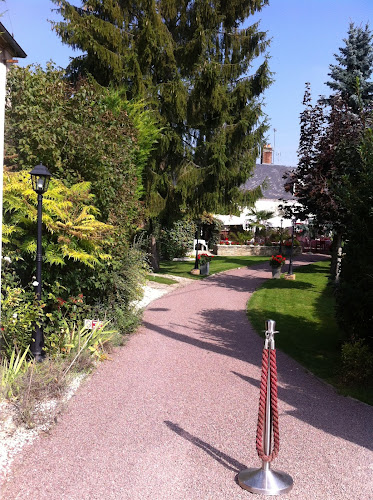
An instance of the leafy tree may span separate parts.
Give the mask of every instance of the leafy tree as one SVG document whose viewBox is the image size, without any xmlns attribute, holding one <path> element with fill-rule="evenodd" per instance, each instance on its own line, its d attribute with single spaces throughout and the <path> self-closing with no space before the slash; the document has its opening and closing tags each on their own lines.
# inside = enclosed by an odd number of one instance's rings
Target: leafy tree
<svg viewBox="0 0 373 500">
<path fill-rule="evenodd" d="M 49 190 L 45 196 L 43 221 L 54 234 L 44 238 L 44 255 L 47 262 L 57 264 L 44 266 L 43 273 L 46 284 L 61 283 L 64 299 L 83 293 L 85 300 L 90 306 L 100 304 L 100 317 L 114 317 L 119 330 L 124 331 L 133 320 L 129 304 L 139 294 L 145 273 L 143 253 L 130 248 L 129 237 L 143 215 L 139 198 L 143 189 L 142 170 L 159 132 L 151 113 L 141 102 L 118 99 L 118 93 L 110 88 L 103 88 L 91 79 L 81 79 L 74 85 L 65 78 L 65 72 L 49 64 L 45 71 L 41 67 L 13 68 L 8 75 L 8 105 L 6 110 L 5 159 L 7 172 L 28 170 L 40 162 L 46 164 L 53 175 L 52 180 L 62 179 L 65 187 L 58 183 L 58 190 Z M 25 285 L 34 272 L 34 259 L 35 231 L 33 237 L 27 237 L 33 226 L 34 208 L 30 200 L 25 207 L 21 205 L 34 194 L 30 188 L 26 193 L 20 189 L 12 194 L 7 215 L 9 245 L 21 249 L 23 258 L 17 262 L 17 271 Z M 112 228 L 110 233 L 103 230 L 108 222 Z M 111 260 L 102 260 L 105 253 L 110 253 Z M 87 242 L 84 236 L 89 227 L 91 232 Z M 87 191 L 90 185 L 94 197 Z"/>
<path fill-rule="evenodd" d="M 363 106 L 371 103 L 373 98 L 373 82 L 369 80 L 372 74 L 373 68 L 373 36 L 368 24 L 364 28 L 355 26 L 354 23 L 350 23 L 348 34 L 348 38 L 344 40 L 345 46 L 339 48 L 340 54 L 334 54 L 338 64 L 330 65 L 330 71 L 329 75 L 332 79 L 326 83 L 333 91 L 347 101 L 351 108 L 356 112 L 360 107 L 362 102 Z"/>
<path fill-rule="evenodd" d="M 371 74 L 373 58 L 371 42 L 372 37 L 368 29 L 355 28 L 351 24 L 346 49 L 341 49 L 342 56 L 336 58 L 346 69 L 331 66 L 333 82 L 328 83 L 337 92 L 328 100 L 322 99 L 312 106 L 310 88 L 307 83 L 304 101 L 305 108 L 301 115 L 301 130 L 298 168 L 291 174 L 295 193 L 302 206 L 296 208 L 297 215 L 303 219 L 311 215 L 317 224 L 333 230 L 335 234 L 332 261 L 332 277 L 338 281 L 340 267 L 340 280 L 337 292 L 337 317 L 341 326 L 352 340 L 363 337 L 373 343 L 372 288 L 372 267 L 371 263 L 373 226 L 372 219 L 372 194 L 373 151 L 371 106 L 372 102 L 372 87 L 367 80 Z M 344 256 L 336 257 L 343 237 L 345 241 Z M 346 348 L 346 352 L 360 349 L 358 344 Z"/>
<path fill-rule="evenodd" d="M 54 29 L 63 42 L 83 51 L 83 55 L 73 59 L 68 69 L 72 80 L 89 73 L 102 85 L 113 84 L 125 90 L 128 99 L 141 98 L 154 110 L 163 129 L 163 134 L 145 172 L 144 181 L 146 206 L 150 217 L 158 216 L 165 221 L 185 215 L 198 216 L 205 210 L 213 212 L 233 212 L 254 197 L 248 193 L 242 193 L 239 187 L 248 177 L 253 167 L 267 126 L 263 119 L 261 96 L 271 82 L 267 57 L 257 70 L 252 70 L 253 60 L 265 52 L 268 45 L 265 33 L 260 31 L 257 23 L 244 29 L 239 28 L 247 17 L 259 11 L 267 4 L 267 0 L 241 0 L 228 3 L 219 1 L 155 0 L 127 3 L 116 0 L 81 0 L 81 7 L 76 7 L 66 0 L 53 0 L 65 21 L 53 24 Z"/>
<path fill-rule="evenodd" d="M 77 182 L 88 181 L 95 196 L 95 202 L 101 213 L 102 220 L 109 220 L 125 234 L 137 223 L 140 208 L 138 199 L 142 190 L 142 171 L 157 134 L 153 120 L 138 102 L 133 104 L 121 100 L 121 107 L 116 104 L 117 93 L 86 80 L 81 80 L 74 86 L 65 79 L 65 72 L 48 63 L 45 72 L 40 66 L 23 68 L 16 67 L 11 70 L 8 77 L 8 105 L 6 111 L 6 128 L 5 132 L 6 164 L 9 170 L 29 169 L 39 162 L 46 164 L 54 177 L 60 178 L 69 185 Z M 137 131 L 132 122 L 137 121 Z"/>
<path fill-rule="evenodd" d="M 299 160 L 298 167 L 291 175 L 297 199 L 302 205 L 296 208 L 296 213 L 299 218 L 304 219 L 311 216 L 319 226 L 333 229 L 334 233 L 332 264 L 332 278 L 338 278 L 338 254 L 341 250 L 341 243 L 349 222 L 349 214 L 344 202 L 338 194 L 343 187 L 344 176 L 348 175 L 351 179 L 359 175 L 359 164 L 356 145 L 359 143 L 364 125 L 362 115 L 372 101 L 373 84 L 368 81 L 372 71 L 373 55 L 372 36 L 367 24 L 364 30 L 356 27 L 351 23 L 345 47 L 340 49 L 341 55 L 335 56 L 340 65 L 330 65 L 332 81 L 327 84 L 336 92 L 328 99 L 320 99 L 313 107 L 311 99 L 310 85 L 306 84 L 304 99 L 304 110 L 301 114 L 301 132 L 298 152 Z"/>
<path fill-rule="evenodd" d="M 345 235 L 347 226 L 349 222 L 349 213 L 338 192 L 342 189 L 345 175 L 350 175 L 351 179 L 358 174 L 359 164 L 356 160 L 356 146 L 359 142 L 364 125 L 360 114 L 354 113 L 350 106 L 341 97 L 335 97 L 331 102 L 331 109 L 327 107 L 326 102 L 320 101 L 312 106 L 310 87 L 307 83 L 303 104 L 305 108 L 301 115 L 301 130 L 298 154 L 299 160 L 297 169 L 290 174 L 290 178 L 296 198 L 300 204 L 290 209 L 291 214 L 302 220 L 311 218 L 316 226 L 321 229 L 333 230 L 334 234 L 332 250 L 332 265 L 331 276 L 333 280 L 338 278 L 342 239 Z"/>
<path fill-rule="evenodd" d="M 355 146 L 356 153 L 353 157 L 358 164 L 358 175 L 347 174 L 344 179 L 344 189 L 340 191 L 340 196 L 349 214 L 349 223 L 346 230 L 346 236 L 347 242 L 344 249 L 345 255 L 342 261 L 341 277 L 337 297 L 337 317 L 341 326 L 350 339 L 355 340 L 361 338 L 366 339 L 373 349 L 373 262 L 372 258 L 373 252 L 373 136 L 371 125 L 367 125 L 359 145 Z"/>
</svg>

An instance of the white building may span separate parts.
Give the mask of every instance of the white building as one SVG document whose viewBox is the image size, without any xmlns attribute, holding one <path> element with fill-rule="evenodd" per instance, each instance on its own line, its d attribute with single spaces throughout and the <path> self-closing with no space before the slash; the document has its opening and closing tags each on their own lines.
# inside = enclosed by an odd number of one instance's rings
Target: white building
<svg viewBox="0 0 373 500">
<path fill-rule="evenodd" d="M 263 147 L 262 163 L 256 164 L 253 176 L 248 179 L 242 187 L 244 190 L 252 190 L 261 184 L 263 196 L 255 203 L 254 211 L 270 211 L 276 215 L 267 221 L 272 227 L 278 228 L 281 227 L 281 218 L 282 220 L 282 227 L 291 227 L 292 224 L 291 219 L 285 219 L 280 208 L 286 201 L 286 204 L 297 204 L 296 199 L 290 190 L 285 190 L 286 179 L 284 178 L 285 174 L 289 173 L 296 168 L 282 165 L 276 165 L 272 163 L 272 149 L 270 145 Z M 251 208 L 246 207 L 242 209 L 240 216 L 216 215 L 223 223 L 225 226 L 242 225 L 243 229 L 248 229 L 251 220 L 255 220 L 255 216 L 250 215 Z"/>
<path fill-rule="evenodd" d="M 18 62 L 15 57 L 25 58 L 26 54 L 14 39 L 12 35 L 5 28 L 1 22 L 0 25 L 0 271 L 1 271 L 2 245 L 2 219 L 3 197 L 3 170 L 4 148 L 4 128 L 5 110 L 6 88 L 6 74 L 11 64 Z M 0 273 L 0 288 L 1 286 L 1 272 Z"/>
</svg>

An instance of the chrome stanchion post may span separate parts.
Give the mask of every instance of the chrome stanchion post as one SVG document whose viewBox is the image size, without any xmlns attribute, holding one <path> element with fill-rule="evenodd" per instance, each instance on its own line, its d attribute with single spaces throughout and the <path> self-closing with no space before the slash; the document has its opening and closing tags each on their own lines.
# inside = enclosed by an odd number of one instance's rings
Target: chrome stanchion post
<svg viewBox="0 0 373 500">
<path fill-rule="evenodd" d="M 268 367 L 267 382 L 266 404 L 265 419 L 264 446 L 264 453 L 268 456 L 271 451 L 272 425 L 271 412 L 271 393 L 270 389 L 271 385 L 271 368 L 270 363 Z M 274 340 L 275 326 L 275 322 L 269 319 L 266 323 L 266 332 L 265 349 L 274 349 Z M 270 470 L 270 462 L 266 461 L 262 461 L 262 469 L 266 471 Z"/>
<path fill-rule="evenodd" d="M 237 477 L 239 486 L 253 493 L 267 495 L 278 495 L 289 492 L 292 488 L 293 484 L 293 478 L 284 472 L 271 469 L 271 460 L 262 460 L 262 467 L 258 469 L 252 468 L 241 471 Z M 271 364 L 268 362 L 267 387 L 265 409 L 264 437 L 263 442 L 264 453 L 268 458 L 271 453 L 271 444 L 273 429 L 273 418 L 271 404 Z M 265 324 L 266 325 L 264 349 L 270 351 L 275 349 L 274 333 L 278 333 L 275 328 L 276 324 L 274 320 L 267 320 Z"/>
</svg>

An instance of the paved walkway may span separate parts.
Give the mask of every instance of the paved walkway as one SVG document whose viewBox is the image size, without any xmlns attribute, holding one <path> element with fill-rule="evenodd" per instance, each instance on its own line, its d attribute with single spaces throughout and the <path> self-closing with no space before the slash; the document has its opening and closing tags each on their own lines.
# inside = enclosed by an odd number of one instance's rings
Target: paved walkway
<svg viewBox="0 0 373 500">
<path fill-rule="evenodd" d="M 38 500 L 122 499 L 127 500 L 241 500 L 254 497 L 235 483 L 236 472 L 248 467 L 261 466 L 255 451 L 255 433 L 258 402 L 262 341 L 253 331 L 245 316 L 245 305 L 250 295 L 269 275 L 268 267 L 238 269 L 202 280 L 175 291 L 151 303 L 144 315 L 144 326 L 109 362 L 105 362 L 81 388 L 58 423 L 48 435 L 42 436 L 16 459 L 12 474 L 0 497 L 8 500 L 32 498 Z M 283 499 L 322 500 L 365 500 L 373 498 L 373 408 L 351 399 L 338 396 L 331 388 L 310 375 L 286 355 L 278 352 L 281 451 L 273 466 L 290 474 L 294 480 L 294 489 Z M 316 259 L 307 255 L 304 260 Z"/>
</svg>

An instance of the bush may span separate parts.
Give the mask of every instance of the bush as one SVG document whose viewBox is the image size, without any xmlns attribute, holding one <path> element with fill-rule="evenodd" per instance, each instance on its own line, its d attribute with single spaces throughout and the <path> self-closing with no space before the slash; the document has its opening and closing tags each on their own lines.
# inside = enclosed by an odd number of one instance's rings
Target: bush
<svg viewBox="0 0 373 500">
<path fill-rule="evenodd" d="M 34 287 L 30 284 L 24 288 L 15 269 L 23 263 L 22 259 L 10 262 L 11 258 L 5 257 L 2 269 L 2 318 L 0 342 L 0 352 L 9 359 L 14 349 L 22 354 L 30 344 L 32 334 L 35 330 L 35 321 L 43 325 L 46 351 L 49 356 L 65 355 L 70 350 L 66 346 L 72 343 L 65 339 L 67 330 L 81 329 L 85 319 L 98 319 L 102 321 L 110 321 L 112 327 L 123 335 L 132 332 L 138 326 L 141 314 L 132 307 L 133 301 L 141 299 L 148 269 L 145 253 L 139 249 L 131 247 L 125 249 L 117 247 L 114 252 L 124 252 L 121 256 L 114 253 L 114 257 L 105 265 L 98 265 L 95 270 L 82 266 L 78 272 L 69 271 L 66 275 L 60 272 L 60 278 L 68 286 L 64 286 L 58 281 L 43 283 L 43 295 L 40 305 L 36 299 Z M 74 295 L 70 294 L 72 290 L 85 290 Z"/>
<path fill-rule="evenodd" d="M 160 242 L 161 248 L 161 255 L 164 260 L 172 260 L 173 258 L 184 257 L 189 252 L 193 251 L 193 243 L 196 230 L 196 226 L 194 222 L 186 220 L 181 220 L 183 221 L 174 222 L 171 228 L 161 230 Z"/>
<path fill-rule="evenodd" d="M 22 353 L 27 349 L 30 344 L 31 338 L 31 332 L 35 330 L 35 322 L 41 323 L 43 315 L 43 311 L 36 299 L 35 291 L 30 283 L 25 289 L 21 284 L 20 280 L 15 270 L 14 263 L 8 256 L 3 259 L 2 272 L 1 303 L 2 301 L 1 322 L 0 349 L 9 360 L 14 350 L 18 353 Z"/>
<path fill-rule="evenodd" d="M 96 198 L 96 206 L 100 209 L 103 222 L 112 221 L 116 225 L 121 225 L 126 232 L 130 230 L 137 219 L 140 209 L 138 198 L 141 191 L 144 164 L 158 133 L 153 123 L 151 112 L 142 111 L 140 102 L 136 105 L 122 100 L 118 93 L 95 84 L 92 79 L 80 79 L 76 85 L 71 84 L 64 70 L 56 68 L 49 62 L 44 70 L 39 66 L 19 67 L 13 66 L 7 77 L 7 96 L 5 142 L 5 165 L 13 170 L 29 170 L 40 161 L 48 167 L 53 177 L 63 179 L 70 186 L 82 180 L 90 182 Z M 137 121 L 137 128 L 144 129 L 138 133 L 131 120 Z"/>
<path fill-rule="evenodd" d="M 76 184 L 68 188 L 60 181 L 53 179 L 50 184 L 48 191 L 44 194 L 43 209 L 43 223 L 44 227 L 42 243 L 44 260 L 52 265 L 62 267 L 72 263 L 77 262 L 93 269 L 97 263 L 110 259 L 106 251 L 113 232 L 113 227 L 98 220 L 100 213 L 94 205 L 94 197 L 90 192 L 90 184 L 85 182 Z M 35 267 L 37 215 L 37 196 L 31 186 L 29 174 L 25 172 L 6 174 L 4 181 L 3 203 L 4 207 L 4 252 L 10 253 L 14 252 L 33 268 Z"/>
<path fill-rule="evenodd" d="M 2 360 L 1 373 L 1 393 L 7 398 L 12 398 L 19 390 L 18 379 L 28 370 L 29 364 L 26 359 L 28 348 L 21 354 L 19 351 L 17 355 L 14 348 L 11 354 L 9 360 L 5 358 Z"/>
<path fill-rule="evenodd" d="M 344 343 L 342 347 L 341 354 L 342 365 L 341 370 L 341 377 L 344 383 L 349 384 L 358 384 L 356 385 L 366 384 L 373 385 L 373 351 L 366 345 L 362 339 Z"/>
<path fill-rule="evenodd" d="M 233 232 L 229 233 L 229 240 L 237 242 L 241 245 L 246 245 L 253 237 L 253 232 L 251 231 L 242 231 L 244 232 L 239 232 L 235 233 Z"/>
<path fill-rule="evenodd" d="M 53 360 L 47 359 L 42 363 L 32 362 L 28 364 L 27 368 L 17 379 L 17 384 L 13 386 L 12 401 L 16 409 L 16 422 L 24 424 L 28 428 L 33 428 L 35 425 L 48 424 L 54 419 L 59 411 L 61 398 L 66 390 L 68 380 L 62 375 L 68 364 L 68 360 L 64 359 Z"/>
<path fill-rule="evenodd" d="M 89 295 L 95 297 L 95 302 L 91 304 L 93 305 L 92 313 L 94 317 L 104 321 L 109 320 L 115 329 L 116 329 L 122 334 L 126 334 L 134 330 L 139 323 L 139 313 L 134 310 L 132 306 L 133 302 L 142 298 L 143 290 L 149 270 L 146 253 L 142 250 L 134 246 L 121 245 L 117 245 L 112 252 L 112 260 L 106 264 L 98 266 L 94 279 L 90 279 L 89 284 Z"/>
</svg>

